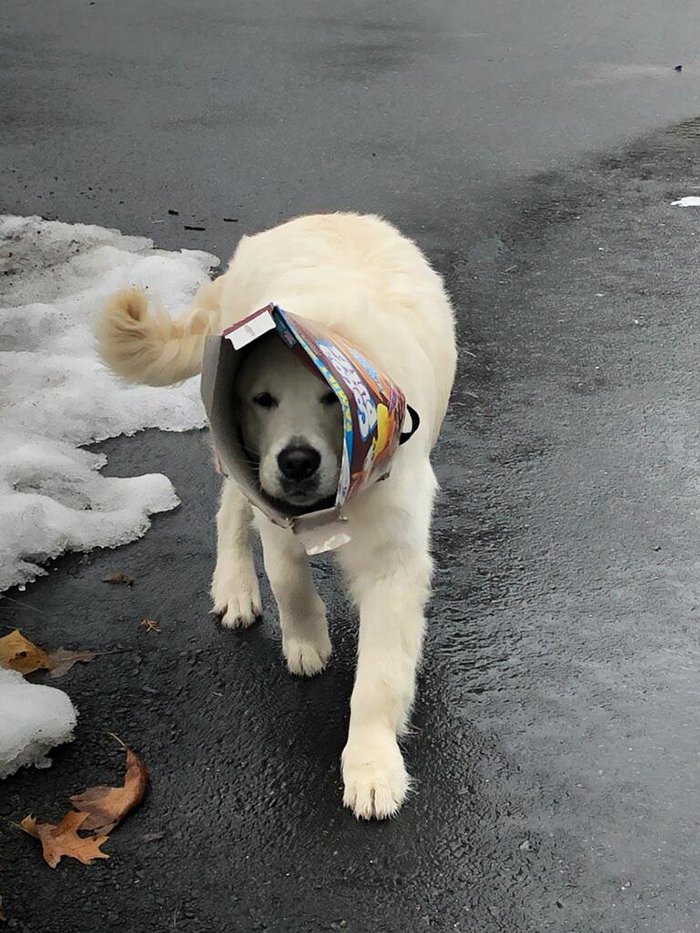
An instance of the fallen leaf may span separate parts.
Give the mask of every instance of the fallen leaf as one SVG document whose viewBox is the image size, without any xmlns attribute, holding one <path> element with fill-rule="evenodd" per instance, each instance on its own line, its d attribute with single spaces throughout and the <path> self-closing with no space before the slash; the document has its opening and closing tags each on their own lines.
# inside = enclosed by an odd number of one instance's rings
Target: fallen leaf
<svg viewBox="0 0 700 933">
<path fill-rule="evenodd" d="M 123 585 L 131 587 L 135 584 L 135 579 L 121 572 L 114 572 L 103 578 L 103 582 L 116 585 Z"/>
<path fill-rule="evenodd" d="M 156 832 L 152 833 L 147 833 L 142 836 L 142 841 L 149 843 L 150 842 L 158 841 L 164 838 L 165 834 L 164 832 Z"/>
<path fill-rule="evenodd" d="M 51 663 L 52 668 L 49 676 L 53 678 L 59 677 L 68 672 L 76 662 L 88 663 L 98 656 L 98 652 L 82 651 L 71 651 L 61 647 L 48 654 L 48 658 Z"/>
<path fill-rule="evenodd" d="M 58 825 L 47 823 L 38 823 L 33 816 L 28 816 L 19 823 L 23 830 L 41 841 L 44 859 L 51 868 L 55 868 L 63 856 L 71 857 L 89 866 L 96 858 L 110 858 L 107 853 L 100 851 L 100 847 L 109 838 L 104 834 L 82 837 L 76 832 L 83 827 L 88 818 L 87 814 L 70 810 Z"/>
<path fill-rule="evenodd" d="M 7 922 L 7 918 L 3 908 L 3 899 L 1 895 L 0 898 L 0 922 Z"/>
<path fill-rule="evenodd" d="M 24 674 L 30 673 L 39 669 L 51 669 L 52 663 L 47 653 L 25 638 L 18 629 L 0 639 L 0 666 L 18 671 Z"/>
<path fill-rule="evenodd" d="M 75 809 L 87 815 L 82 825 L 82 829 L 108 833 L 133 809 L 141 802 L 144 796 L 149 776 L 147 768 L 131 748 L 124 746 L 126 753 L 126 772 L 123 785 L 119 787 L 98 786 L 86 789 L 83 793 L 69 797 Z"/>
<path fill-rule="evenodd" d="M 158 622 L 154 620 L 145 617 L 141 619 L 139 624 L 150 632 L 151 631 L 158 633 L 161 633 L 161 628 Z"/>
</svg>

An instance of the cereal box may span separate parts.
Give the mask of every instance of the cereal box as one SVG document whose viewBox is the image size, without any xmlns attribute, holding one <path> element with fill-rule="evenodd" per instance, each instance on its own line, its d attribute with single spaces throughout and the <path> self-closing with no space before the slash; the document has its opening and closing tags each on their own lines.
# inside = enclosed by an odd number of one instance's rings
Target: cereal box
<svg viewBox="0 0 700 933">
<path fill-rule="evenodd" d="M 409 438 L 418 427 L 418 414 L 410 408 L 411 431 L 402 433 L 407 407 L 404 395 L 386 374 L 377 369 L 358 347 L 320 325 L 270 304 L 217 336 L 207 338 L 202 374 L 202 394 L 222 470 L 237 482 L 251 503 L 275 523 L 290 528 L 299 536 L 310 554 L 336 548 L 350 540 L 351 531 L 343 514 L 343 505 L 369 485 L 388 476 L 392 459 L 399 445 Z M 260 495 L 247 458 L 243 454 L 235 427 L 235 413 L 230 410 L 233 384 L 240 361 L 251 343 L 272 330 L 305 365 L 315 368 L 335 394 L 343 411 L 343 447 L 339 480 L 334 507 L 293 516 L 280 512 Z"/>
</svg>

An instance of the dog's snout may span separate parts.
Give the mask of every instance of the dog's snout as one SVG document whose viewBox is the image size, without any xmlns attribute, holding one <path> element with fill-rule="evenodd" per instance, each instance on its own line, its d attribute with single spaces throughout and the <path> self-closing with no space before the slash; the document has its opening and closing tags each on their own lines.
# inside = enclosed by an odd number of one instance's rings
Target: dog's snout
<svg viewBox="0 0 700 933">
<path fill-rule="evenodd" d="M 309 478 L 318 470 L 321 460 L 319 452 L 310 446 L 294 446 L 290 445 L 282 450 L 277 457 L 278 465 L 281 472 L 288 480 L 301 481 Z"/>
</svg>

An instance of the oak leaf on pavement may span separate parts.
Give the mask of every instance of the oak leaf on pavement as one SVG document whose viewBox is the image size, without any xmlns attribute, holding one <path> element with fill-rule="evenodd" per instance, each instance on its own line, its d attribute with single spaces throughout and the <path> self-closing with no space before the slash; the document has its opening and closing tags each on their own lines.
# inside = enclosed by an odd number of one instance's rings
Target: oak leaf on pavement
<svg viewBox="0 0 700 933">
<path fill-rule="evenodd" d="M 98 653 L 89 651 L 73 651 L 61 647 L 49 653 L 48 658 L 51 663 L 52 668 L 49 677 L 54 678 L 59 677 L 66 673 L 72 668 L 75 663 L 80 662 L 87 663 L 95 659 Z"/>
<path fill-rule="evenodd" d="M 110 856 L 99 848 L 108 838 L 107 834 L 92 835 L 84 837 L 79 836 L 77 831 L 83 828 L 87 818 L 87 814 L 70 810 L 57 825 L 49 823 L 38 823 L 33 816 L 28 816 L 19 823 L 23 830 L 41 841 L 44 859 L 51 868 L 55 868 L 63 856 L 71 857 L 88 866 L 94 860 L 99 858 L 106 859 Z"/>
<path fill-rule="evenodd" d="M 103 578 L 103 582 L 115 585 L 124 585 L 132 588 L 136 581 L 135 579 L 121 572 L 114 572 L 116 573 L 111 573 L 107 576 Z"/>
<path fill-rule="evenodd" d="M 40 669 L 50 670 L 53 666 L 48 654 L 23 636 L 19 630 L 15 630 L 0 639 L 0 666 L 27 674 Z"/>
<path fill-rule="evenodd" d="M 86 830 L 108 833 L 133 809 L 141 802 L 144 797 L 149 776 L 147 768 L 131 748 L 125 746 L 126 756 L 126 772 L 123 785 L 119 787 L 99 786 L 86 789 L 83 793 L 70 797 L 71 804 L 78 810 L 86 814 L 86 819 L 80 827 Z"/>
</svg>

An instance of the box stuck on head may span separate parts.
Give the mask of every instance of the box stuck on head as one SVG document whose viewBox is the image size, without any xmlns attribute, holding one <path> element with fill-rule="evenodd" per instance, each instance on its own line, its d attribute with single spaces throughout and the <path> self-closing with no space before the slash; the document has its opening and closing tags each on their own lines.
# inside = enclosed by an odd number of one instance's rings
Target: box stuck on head
<svg viewBox="0 0 700 933">
<path fill-rule="evenodd" d="M 355 346 L 329 330 L 270 304 L 217 336 L 207 337 L 202 368 L 201 390 L 222 472 L 233 479 L 249 500 L 273 522 L 296 533 L 309 554 L 338 548 L 350 540 L 352 530 L 342 512 L 344 504 L 368 485 L 389 476 L 392 458 L 400 444 L 408 440 L 420 424 L 416 411 L 410 408 L 411 430 L 402 433 L 407 404 L 402 391 Z M 256 378 L 271 368 L 279 381 L 306 375 L 307 385 L 289 397 L 289 411 L 280 413 L 287 429 L 266 452 L 261 450 L 261 431 L 249 422 L 256 420 L 246 409 L 269 411 L 280 406 L 280 398 L 267 390 L 257 391 Z M 317 397 L 327 411 L 324 418 L 304 421 L 303 406 Z M 319 425 L 327 425 L 326 437 L 317 438 Z M 309 385 L 309 376 L 324 387 Z M 264 460 L 273 459 L 271 470 Z"/>
</svg>

